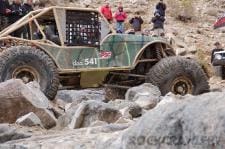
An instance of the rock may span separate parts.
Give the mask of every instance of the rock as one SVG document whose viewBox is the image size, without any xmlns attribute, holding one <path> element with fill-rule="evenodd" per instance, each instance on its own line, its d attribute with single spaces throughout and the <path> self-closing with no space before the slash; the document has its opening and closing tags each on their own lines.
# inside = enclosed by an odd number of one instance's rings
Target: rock
<svg viewBox="0 0 225 149">
<path fill-rule="evenodd" d="M 88 107 L 87 103 L 83 102 L 85 103 L 81 103 L 76 111 L 75 115 L 73 115 L 72 120 L 68 127 L 72 129 L 78 128 L 82 127 L 82 123 L 83 123 L 85 117 L 85 113 Z"/>
<path fill-rule="evenodd" d="M 53 103 L 54 102 L 50 102 L 50 107 L 48 108 L 51 112 L 52 110 L 52 112 L 57 119 L 64 114 L 65 114 L 65 109 L 58 105 Z"/>
<path fill-rule="evenodd" d="M 123 118 L 125 117 L 121 117 L 114 123 L 119 124 L 128 123 L 132 123 L 133 121 L 129 119 Z"/>
<path fill-rule="evenodd" d="M 118 99 L 114 101 L 110 101 L 109 104 L 114 107 L 121 112 L 122 116 L 122 117 L 126 118 L 131 119 L 138 117 L 140 117 L 142 114 L 142 110 L 140 106 L 134 102 L 125 100 L 118 100 Z"/>
<path fill-rule="evenodd" d="M 20 125 L 32 127 L 30 126 L 39 126 L 37 125 L 42 126 L 41 120 L 32 112 L 30 112 L 30 113 L 23 116 L 18 119 L 17 119 L 16 123 Z"/>
<path fill-rule="evenodd" d="M 148 96 L 139 96 L 135 102 L 136 103 L 142 108 L 146 110 L 149 110 L 154 108 L 160 100 L 160 98 L 152 98 Z"/>
<path fill-rule="evenodd" d="M 11 126 L 8 124 L 0 124 L 0 143 L 3 143 L 8 141 L 20 139 L 27 138 L 31 136 L 31 134 L 27 134 L 17 131 L 17 129 L 16 128 Z M 1 149 L 1 145 L 0 147 Z"/>
<path fill-rule="evenodd" d="M 161 92 L 160 93 L 159 88 L 151 84 L 147 83 L 144 84 L 136 87 L 134 87 L 129 89 L 126 94 L 126 100 L 133 101 L 139 105 L 140 107 L 148 110 L 155 107 L 156 105 L 160 100 Z"/>
<path fill-rule="evenodd" d="M 107 148 L 112 149 L 116 149 L 145 148 L 158 148 L 158 147 L 167 149 L 168 148 L 178 149 L 179 148 L 197 148 L 199 149 L 212 148 L 216 146 L 216 148 L 224 148 L 225 146 L 223 141 L 225 138 L 225 126 L 224 128 L 225 120 L 225 102 L 224 93 L 217 92 L 213 92 L 197 96 L 188 95 L 183 97 L 183 96 L 168 95 L 152 110 L 148 112 L 135 124 L 122 133 L 117 139 L 111 142 L 108 140 L 103 140 L 106 142 L 98 149 L 102 149 L 107 146 Z"/>
<path fill-rule="evenodd" d="M 100 89 L 98 90 L 84 89 L 86 90 L 64 90 L 58 91 L 57 96 L 56 94 L 56 99 L 60 99 L 67 103 L 71 103 L 77 101 L 75 102 L 80 103 L 85 100 L 86 102 L 86 100 L 90 100 L 91 98 L 91 100 L 104 101 L 105 99 L 104 95 L 105 97 L 104 91 Z"/>
<path fill-rule="evenodd" d="M 87 135 L 91 134 L 95 134 L 100 132 L 107 133 L 111 133 L 116 131 L 120 131 L 128 128 L 131 124 L 125 123 L 121 123 L 123 124 L 109 124 L 102 126 L 95 127 L 91 127 L 87 128 L 87 132 L 86 133 Z"/>
<path fill-rule="evenodd" d="M 129 0 L 132 4 L 141 5 L 147 5 L 149 3 L 145 0 Z"/>
<path fill-rule="evenodd" d="M 206 15 L 217 17 L 218 13 L 218 9 L 213 7 L 210 7 L 206 9 L 205 14 L 208 14 Z"/>
<path fill-rule="evenodd" d="M 183 48 L 176 48 L 176 55 L 178 55 L 183 56 L 187 54 L 187 49 Z"/>
<path fill-rule="evenodd" d="M 132 119 L 138 117 L 140 117 L 142 114 L 142 108 L 138 105 L 131 105 L 128 107 L 126 107 L 120 110 L 120 112 L 121 112 L 123 117 L 125 118 Z"/>
<path fill-rule="evenodd" d="M 109 138 L 116 138 L 119 134 L 121 132 L 126 129 L 131 125 L 129 124 L 109 124 L 102 126 L 85 128 L 79 129 L 69 130 L 65 130 L 62 132 L 57 132 L 57 131 L 53 134 L 43 134 L 41 137 L 40 135 L 25 139 L 21 140 L 10 141 L 3 144 L 0 144 L 0 148 L 9 149 L 22 149 L 26 148 L 31 149 L 41 148 L 50 149 L 48 148 L 60 149 L 64 148 L 69 149 L 91 149 L 98 148 L 97 145 L 100 142 Z"/>
<path fill-rule="evenodd" d="M 31 112 L 35 113 L 40 119 L 42 123 L 45 128 L 50 128 L 56 125 L 56 120 L 53 114 L 48 110 L 49 106 L 49 102 L 47 98 L 44 94 L 40 91 L 38 83 L 32 82 L 25 85 L 21 80 L 14 79 L 6 81 L 0 84 L 0 123 L 14 123 L 18 118 L 27 114 Z"/>
<path fill-rule="evenodd" d="M 120 116 L 121 118 L 121 113 L 116 109 L 110 106 L 109 104 L 97 101 L 91 100 L 87 101 L 84 101 L 80 104 L 73 107 L 75 108 L 70 108 L 67 113 L 58 119 L 58 126 L 59 128 L 68 127 L 74 129 L 74 128 L 78 128 L 87 127 L 91 125 L 91 123 L 98 120 L 107 122 L 108 123 L 114 123 Z"/>
<path fill-rule="evenodd" d="M 109 124 L 107 122 L 96 120 L 98 121 L 93 121 L 95 122 L 91 123 L 90 127 L 103 126 Z"/>
</svg>

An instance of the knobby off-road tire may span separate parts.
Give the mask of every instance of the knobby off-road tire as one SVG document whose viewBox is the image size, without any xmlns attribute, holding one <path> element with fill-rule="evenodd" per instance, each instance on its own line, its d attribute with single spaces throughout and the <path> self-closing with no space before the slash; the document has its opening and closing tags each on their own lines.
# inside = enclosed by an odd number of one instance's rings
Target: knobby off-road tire
<svg viewBox="0 0 225 149">
<path fill-rule="evenodd" d="M 0 56 L 0 82 L 3 82 L 12 78 L 17 78 L 23 80 L 24 84 L 33 81 L 37 81 L 40 85 L 41 89 L 43 92 L 48 98 L 48 99 L 53 100 L 57 92 L 59 84 L 59 77 L 56 65 L 54 63 L 50 57 L 42 51 L 33 47 L 20 46 L 16 46 L 8 49 L 3 52 Z"/>
<path fill-rule="evenodd" d="M 209 91 L 209 87 L 206 74 L 204 72 L 200 66 L 196 61 L 180 57 L 167 57 L 169 58 L 165 58 L 160 61 L 150 69 L 148 75 L 147 73 L 147 77 L 146 82 L 152 83 L 154 85 L 158 86 L 161 91 L 162 95 L 164 95 L 169 92 L 173 92 L 174 94 L 178 94 L 182 95 L 189 94 L 197 95 Z"/>
</svg>

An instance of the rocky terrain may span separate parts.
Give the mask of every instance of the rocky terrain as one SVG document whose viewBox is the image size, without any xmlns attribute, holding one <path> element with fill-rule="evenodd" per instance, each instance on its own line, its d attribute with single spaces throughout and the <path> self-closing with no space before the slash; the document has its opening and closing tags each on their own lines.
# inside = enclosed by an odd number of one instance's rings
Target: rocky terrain
<svg viewBox="0 0 225 149">
<path fill-rule="evenodd" d="M 170 149 L 183 148 L 194 148 L 199 149 L 224 148 L 225 116 L 225 100 L 224 96 L 225 90 L 225 81 L 221 80 L 213 75 L 209 59 L 211 50 L 214 42 L 219 41 L 223 43 L 225 28 L 214 30 L 212 26 L 217 17 L 223 14 L 223 9 L 225 5 L 224 1 L 220 0 L 203 0 L 195 1 L 187 0 L 181 1 L 165 0 L 168 5 L 166 24 L 166 37 L 171 40 L 176 48 L 177 54 L 185 56 L 196 56 L 199 60 L 207 69 L 211 77 L 209 81 L 211 88 L 211 92 L 196 96 L 189 95 L 183 96 L 177 96 L 170 93 L 162 97 L 158 87 L 148 84 L 144 84 L 140 86 L 129 89 L 126 94 L 124 99 L 118 99 L 111 101 L 106 101 L 104 89 L 68 90 L 59 90 L 54 101 L 49 101 L 39 89 L 39 85 L 35 82 L 25 84 L 19 80 L 10 80 L 0 84 L 0 148 L 7 149 L 41 149 L 57 148 L 76 149 L 89 149 L 93 148 L 102 149 L 109 148 L 113 149 L 160 148 Z M 148 23 L 153 14 L 156 0 L 124 0 L 123 4 L 130 18 L 135 11 L 140 11 L 145 21 L 144 28 L 151 29 L 151 24 Z M 81 1 L 77 0 L 63 1 L 57 0 L 39 0 L 40 3 L 51 5 L 55 4 L 60 5 L 97 8 L 102 5 L 103 1 L 85 0 Z M 109 0 L 114 11 L 119 1 Z M 188 18 L 184 20 L 180 18 Z"/>
<path fill-rule="evenodd" d="M 65 148 L 69 149 L 80 148 L 85 149 L 96 148 L 101 149 L 105 148 L 118 149 L 149 148 L 209 148 L 224 148 L 225 101 L 224 94 L 225 90 L 216 91 L 197 96 L 188 95 L 184 96 L 174 95 L 170 93 L 163 97 L 157 87 L 150 84 L 145 84 L 129 89 L 126 94 L 124 99 L 119 99 L 112 101 L 104 102 L 104 89 L 94 90 L 87 89 L 78 91 L 66 90 L 59 91 L 54 101 L 49 101 L 39 89 L 38 83 L 32 82 L 24 85 L 21 80 L 10 80 L 0 84 L 0 100 L 1 104 L 0 113 L 1 116 L 0 121 L 0 148 L 7 149 L 42 148 L 46 149 L 51 148 Z"/>
</svg>

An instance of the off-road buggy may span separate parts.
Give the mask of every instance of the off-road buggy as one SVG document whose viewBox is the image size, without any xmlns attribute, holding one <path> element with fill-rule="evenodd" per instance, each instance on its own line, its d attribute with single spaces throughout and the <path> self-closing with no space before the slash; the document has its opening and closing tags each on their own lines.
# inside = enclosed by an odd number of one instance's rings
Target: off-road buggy
<svg viewBox="0 0 225 149">
<path fill-rule="evenodd" d="M 164 38 L 142 35 L 120 34 L 115 33 L 114 29 L 107 21 L 97 10 L 60 7 L 52 7 L 34 11 L 2 31 L 0 34 L 1 51 L 0 58 L 0 82 L 13 78 L 22 79 L 25 83 L 36 80 L 39 83 L 42 90 L 50 100 L 54 98 L 59 87 L 66 89 L 77 89 L 104 86 L 118 91 L 148 82 L 158 86 L 163 95 L 169 92 L 182 95 L 187 94 L 199 94 L 208 91 L 209 87 L 206 75 L 199 65 L 193 60 L 188 59 L 176 56 L 174 50 Z M 29 32 L 29 39 L 19 38 L 11 36 L 13 32 L 20 30 L 25 27 Z"/>
</svg>

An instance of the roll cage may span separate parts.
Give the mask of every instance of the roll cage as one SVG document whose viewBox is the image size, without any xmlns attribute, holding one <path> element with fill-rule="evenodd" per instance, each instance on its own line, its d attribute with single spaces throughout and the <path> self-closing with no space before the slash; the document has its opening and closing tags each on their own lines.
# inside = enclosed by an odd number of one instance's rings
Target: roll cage
<svg viewBox="0 0 225 149">
<path fill-rule="evenodd" d="M 109 33 L 115 33 L 115 31 L 111 25 L 107 21 L 101 13 L 94 9 L 88 9 L 86 8 L 80 9 L 69 7 L 59 7 L 56 6 L 37 10 L 31 12 L 16 22 L 5 29 L 0 33 L 0 38 L 3 37 L 10 36 L 10 34 L 19 29 L 25 27 L 29 27 L 30 40 L 45 40 L 52 44 L 60 46 L 84 46 L 82 45 L 91 46 L 99 46 L 102 39 Z"/>
</svg>

